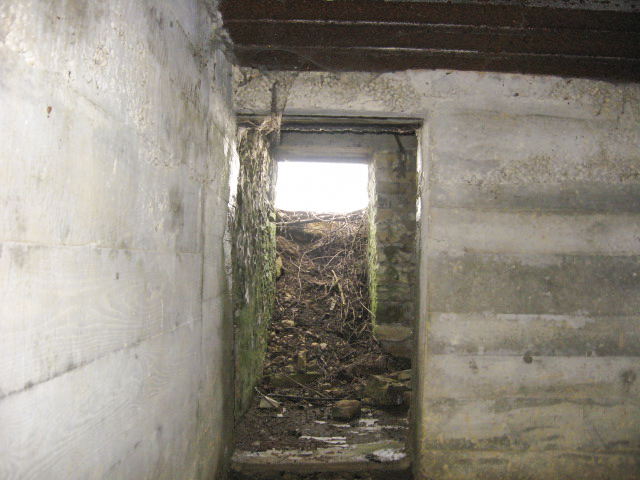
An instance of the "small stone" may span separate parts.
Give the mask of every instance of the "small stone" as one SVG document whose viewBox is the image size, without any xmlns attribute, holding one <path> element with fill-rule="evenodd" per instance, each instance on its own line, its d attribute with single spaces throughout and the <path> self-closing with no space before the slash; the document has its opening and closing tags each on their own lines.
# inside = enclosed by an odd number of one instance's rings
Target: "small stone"
<svg viewBox="0 0 640 480">
<path fill-rule="evenodd" d="M 385 449 L 380 449 L 373 452 L 365 455 L 368 460 L 379 463 L 392 463 L 401 460 L 406 457 L 406 453 L 402 451 L 394 449 L 389 448 Z"/>
<path fill-rule="evenodd" d="M 322 342 L 322 343 L 319 344 L 319 347 L 323 350 L 327 348 L 327 343 Z"/>
<path fill-rule="evenodd" d="M 334 404 L 331 410 L 332 418 L 342 420 L 350 420 L 360 415 L 361 409 L 361 403 L 357 400 L 340 400 Z"/>
<path fill-rule="evenodd" d="M 295 327 L 295 323 L 294 321 L 289 319 L 286 319 L 281 322 L 284 327 L 286 327 L 290 328 Z"/>
</svg>

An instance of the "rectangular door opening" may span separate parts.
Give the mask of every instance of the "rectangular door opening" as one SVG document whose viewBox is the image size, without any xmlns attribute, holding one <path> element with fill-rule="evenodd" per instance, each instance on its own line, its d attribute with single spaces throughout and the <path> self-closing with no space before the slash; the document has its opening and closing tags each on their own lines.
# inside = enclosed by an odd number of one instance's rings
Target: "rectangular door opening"
<svg viewBox="0 0 640 480">
<path fill-rule="evenodd" d="M 406 447 L 409 439 L 408 411 L 412 395 L 411 353 L 413 325 L 406 304 L 414 308 L 416 148 L 416 135 L 283 132 L 281 147 L 275 151 L 277 184 L 275 189 L 276 267 L 275 305 L 268 329 L 263 375 L 256 387 L 252 405 L 237 424 L 234 465 L 253 476 L 260 470 L 250 467 L 265 461 L 275 466 L 292 461 L 313 465 L 317 454 L 336 462 L 379 466 L 386 463 L 392 471 L 408 471 L 410 462 Z"/>
</svg>

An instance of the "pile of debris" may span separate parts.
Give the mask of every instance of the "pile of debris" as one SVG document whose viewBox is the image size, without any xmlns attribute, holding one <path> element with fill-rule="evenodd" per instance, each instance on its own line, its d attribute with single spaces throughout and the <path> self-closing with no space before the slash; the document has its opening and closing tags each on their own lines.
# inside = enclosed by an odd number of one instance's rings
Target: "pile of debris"
<svg viewBox="0 0 640 480">
<path fill-rule="evenodd" d="M 279 421 L 271 421 L 271 441 L 266 447 L 283 446 L 277 443 L 277 424 L 289 434 L 296 432 L 294 413 L 303 409 L 306 423 L 329 418 L 349 421 L 364 411 L 393 407 L 405 413 L 410 401 L 411 381 L 408 360 L 385 353 L 374 336 L 369 305 L 367 250 L 368 219 L 365 211 L 336 215 L 278 211 L 277 217 L 277 258 L 278 275 L 274 313 L 269 333 L 269 343 L 262 384 L 258 386 L 256 404 L 243 419 L 246 431 L 253 432 L 260 429 L 259 418 L 271 409 Z"/>
<path fill-rule="evenodd" d="M 352 399 L 362 397 L 369 376 L 405 368 L 407 363 L 384 352 L 374 336 L 369 307 L 369 295 L 367 271 L 367 244 L 368 222 L 366 211 L 362 210 L 345 215 L 317 214 L 306 212 L 277 212 L 277 240 L 278 264 L 281 269 L 277 285 L 277 293 L 265 372 L 264 390 L 290 397 Z"/>
</svg>

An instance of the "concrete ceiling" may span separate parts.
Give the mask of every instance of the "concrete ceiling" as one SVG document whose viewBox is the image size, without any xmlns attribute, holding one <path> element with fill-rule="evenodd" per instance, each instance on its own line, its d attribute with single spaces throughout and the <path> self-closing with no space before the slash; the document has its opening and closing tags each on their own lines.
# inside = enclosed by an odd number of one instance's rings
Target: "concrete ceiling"
<svg viewBox="0 0 640 480">
<path fill-rule="evenodd" d="M 444 69 L 528 73 L 640 81 L 640 2 L 633 0 L 530 0 L 524 1 L 354 0 L 222 0 L 220 6 L 225 26 L 234 43 L 234 52 L 240 65 L 272 70 L 387 71 L 411 69 Z"/>
</svg>

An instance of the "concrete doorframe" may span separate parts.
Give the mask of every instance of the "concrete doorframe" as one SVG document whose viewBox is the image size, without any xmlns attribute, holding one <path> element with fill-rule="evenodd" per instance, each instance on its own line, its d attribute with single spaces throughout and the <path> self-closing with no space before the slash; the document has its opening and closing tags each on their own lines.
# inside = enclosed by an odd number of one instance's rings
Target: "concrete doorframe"
<svg viewBox="0 0 640 480">
<path fill-rule="evenodd" d="M 413 372 L 413 390 L 409 422 L 410 434 L 407 444 L 407 448 L 414 471 L 419 463 L 416 457 L 424 435 L 421 429 L 423 414 L 420 400 L 423 390 L 422 381 L 426 355 L 426 296 L 425 259 L 421 253 L 424 241 L 420 226 L 426 225 L 427 209 L 426 204 L 427 173 L 422 161 L 424 144 L 423 137 L 426 123 L 425 119 L 403 118 L 388 119 L 373 117 L 355 119 L 347 117 L 304 117 L 302 122 L 299 117 L 283 117 L 283 132 L 296 132 L 298 137 L 291 143 L 284 142 L 275 153 L 276 161 L 295 158 L 310 161 L 322 157 L 326 158 L 326 146 L 320 139 L 319 135 L 343 130 L 360 135 L 361 141 L 349 145 L 348 141 L 332 143 L 329 149 L 332 155 L 346 156 L 349 161 L 372 163 L 375 149 L 365 143 L 367 131 L 373 131 L 377 128 L 391 136 L 395 128 L 406 133 L 409 129 L 413 134 L 416 141 L 414 152 L 416 183 L 417 189 L 415 199 L 415 229 L 414 250 L 416 265 L 413 296 L 415 307 L 413 321 L 410 326 L 412 331 L 411 365 Z M 306 128 L 308 132 L 317 132 L 310 145 L 304 143 L 301 137 Z M 375 144 L 383 147 L 384 142 L 378 140 Z M 399 147 L 394 139 L 393 149 Z"/>
</svg>

